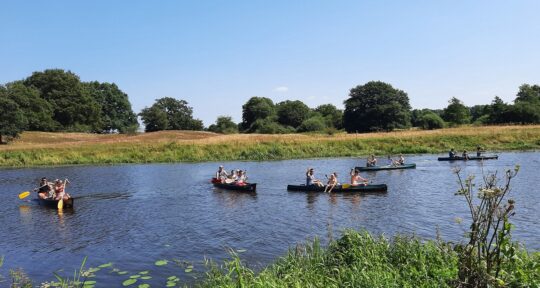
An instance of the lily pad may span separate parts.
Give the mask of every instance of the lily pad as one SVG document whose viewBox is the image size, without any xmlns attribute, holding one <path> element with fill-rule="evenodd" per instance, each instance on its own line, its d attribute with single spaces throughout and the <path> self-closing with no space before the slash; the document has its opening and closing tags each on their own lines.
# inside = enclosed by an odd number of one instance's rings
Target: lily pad
<svg viewBox="0 0 540 288">
<path fill-rule="evenodd" d="M 118 275 L 124 275 L 128 273 L 128 271 L 121 271 L 116 273 L 120 274 Z"/>
<path fill-rule="evenodd" d="M 189 273 L 192 272 L 193 268 L 188 268 L 184 270 L 185 273 Z"/>
<path fill-rule="evenodd" d="M 166 279 L 169 281 L 174 281 L 179 278 L 176 276 L 171 276 Z"/>
<path fill-rule="evenodd" d="M 137 287 L 140 288 L 148 288 L 151 286 L 149 284 L 145 283 L 141 284 Z"/>
<path fill-rule="evenodd" d="M 168 281 L 166 287 L 175 287 L 176 286 L 176 282 L 170 281 Z"/>
<path fill-rule="evenodd" d="M 84 283 L 85 287 L 87 285 L 95 285 L 96 283 L 96 281 L 85 281 Z"/>
<path fill-rule="evenodd" d="M 167 265 L 168 261 L 169 260 L 159 260 L 155 262 L 155 265 L 158 266 L 162 266 Z"/>
<path fill-rule="evenodd" d="M 137 274 L 144 275 L 145 275 L 149 273 L 149 271 L 142 271 Z"/>
<path fill-rule="evenodd" d="M 136 279 L 142 276 L 137 274 L 135 275 L 131 275 L 130 278 L 132 279 Z"/>
<path fill-rule="evenodd" d="M 129 286 L 137 282 L 137 279 L 129 279 L 125 280 L 122 284 L 124 286 Z"/>
<path fill-rule="evenodd" d="M 242 253 L 248 251 L 245 249 L 238 249 L 237 251 L 238 253 Z"/>
</svg>

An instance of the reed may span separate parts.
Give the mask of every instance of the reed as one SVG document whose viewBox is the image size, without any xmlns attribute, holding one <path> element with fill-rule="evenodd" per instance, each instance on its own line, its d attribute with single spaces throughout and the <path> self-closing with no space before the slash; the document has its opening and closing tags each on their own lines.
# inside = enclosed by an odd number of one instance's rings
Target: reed
<svg viewBox="0 0 540 288">
<path fill-rule="evenodd" d="M 19 139 L 8 145 L 0 145 L 0 167 L 22 167 L 48 165 L 96 164 L 147 163 L 182 162 L 250 160 L 254 161 L 328 157 L 355 157 L 373 154 L 381 155 L 398 154 L 443 153 L 454 147 L 457 151 L 466 150 L 474 150 L 478 144 L 489 151 L 540 149 L 540 125 L 533 126 L 497 126 L 452 128 L 428 131 L 412 130 L 383 133 L 349 134 L 341 133 L 332 135 L 322 134 L 296 134 L 276 135 L 244 134 L 224 135 L 206 132 L 182 131 L 166 131 L 133 135 L 103 135 L 76 133 L 25 132 Z"/>
</svg>

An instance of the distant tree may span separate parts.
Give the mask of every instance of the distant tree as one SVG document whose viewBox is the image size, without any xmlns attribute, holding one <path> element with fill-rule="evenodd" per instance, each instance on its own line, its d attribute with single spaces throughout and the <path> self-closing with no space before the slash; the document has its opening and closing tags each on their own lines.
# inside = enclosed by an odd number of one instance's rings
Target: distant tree
<svg viewBox="0 0 540 288">
<path fill-rule="evenodd" d="M 452 124 L 465 124 L 470 123 L 470 118 L 471 118 L 469 110 L 460 100 L 454 97 L 449 101 L 449 105 L 443 110 L 443 119 L 448 122 Z"/>
<path fill-rule="evenodd" d="M 98 102 L 92 98 L 87 89 L 85 89 L 78 76 L 71 72 L 60 69 L 51 69 L 41 72 L 35 72 L 29 77 L 24 80 L 25 86 L 37 88 L 40 92 L 40 96 L 51 104 L 53 111 L 53 119 L 60 124 L 62 128 L 67 130 L 88 131 L 99 131 L 102 126 L 100 120 L 100 106 Z"/>
<path fill-rule="evenodd" d="M 4 92 L 0 92 L 0 143 L 4 143 L 4 139 L 7 142 L 11 138 L 15 138 L 25 129 L 27 125 L 27 121 L 22 110 L 19 107 L 16 102 L 10 99 L 5 96 L 1 95 Z"/>
<path fill-rule="evenodd" d="M 251 97 L 242 107 L 242 123 L 240 124 L 242 131 L 253 132 L 251 128 L 254 122 L 260 119 L 264 119 L 268 117 L 275 115 L 275 106 L 272 100 L 268 98 L 264 97 Z"/>
<path fill-rule="evenodd" d="M 326 126 L 331 127 L 335 127 L 333 128 L 339 129 L 343 128 L 343 111 L 339 109 L 337 109 L 334 105 L 330 104 L 323 104 L 325 105 L 321 105 L 314 109 L 314 111 L 320 113 L 325 120 Z"/>
<path fill-rule="evenodd" d="M 384 130 L 389 131 L 398 128 L 405 128 L 410 126 L 410 106 L 407 94 L 401 90 L 395 89 L 389 84 L 378 81 L 372 81 L 362 85 L 356 86 L 350 90 L 349 98 L 345 102 L 345 109 L 343 117 L 343 125 L 347 132 L 363 132 Z"/>
<path fill-rule="evenodd" d="M 540 105 L 536 105 L 525 102 L 518 102 L 513 105 L 509 106 L 508 112 L 506 114 L 506 118 L 510 123 L 527 124 L 535 124 L 540 123 Z"/>
<path fill-rule="evenodd" d="M 283 134 L 292 133 L 296 132 L 294 128 L 289 126 L 287 127 L 281 125 L 274 120 L 272 116 L 267 118 L 261 119 L 256 120 L 251 126 L 250 131 L 251 129 L 253 133 L 268 134 Z"/>
<path fill-rule="evenodd" d="M 284 126 L 290 126 L 296 128 L 301 125 L 303 121 L 309 118 L 311 110 L 308 106 L 301 101 L 297 100 L 294 101 L 288 100 L 281 102 L 276 105 L 277 110 L 278 122 L 279 123 Z"/>
<path fill-rule="evenodd" d="M 169 124 L 166 112 L 155 106 L 153 106 L 148 108 L 144 108 L 139 115 L 140 115 L 143 122 L 145 126 L 145 132 L 152 132 L 166 130 L 169 128 Z"/>
<path fill-rule="evenodd" d="M 469 110 L 471 117 L 470 122 L 474 122 L 478 119 L 489 114 L 489 105 L 475 105 L 471 107 L 470 106 Z"/>
<path fill-rule="evenodd" d="M 96 81 L 84 83 L 90 94 L 99 104 L 101 109 L 100 116 L 102 125 L 100 130 L 107 132 L 117 131 L 121 133 L 138 128 L 138 123 L 136 114 L 132 110 L 127 94 L 120 90 L 116 84 L 106 83 L 100 83 Z"/>
<path fill-rule="evenodd" d="M 419 117 L 418 122 L 418 127 L 420 127 L 423 129 L 428 130 L 439 129 L 444 128 L 445 124 L 444 120 L 438 115 L 435 113 L 431 111 L 426 111 Z"/>
<path fill-rule="evenodd" d="M 298 132 L 307 132 L 322 131 L 327 127 L 325 123 L 326 120 L 321 116 L 317 116 L 304 120 L 302 123 L 297 129 Z"/>
<path fill-rule="evenodd" d="M 51 104 L 42 98 L 40 96 L 40 91 L 33 87 L 26 87 L 22 81 L 17 81 L 6 84 L 5 95 L 16 103 L 19 107 L 27 120 L 27 125 L 26 130 L 37 131 L 52 131 L 57 129 L 58 123 L 52 119 L 53 115 L 53 110 Z"/>
<path fill-rule="evenodd" d="M 152 107 L 143 109 L 140 115 L 143 121 L 146 126 L 145 131 L 149 132 L 163 130 L 201 130 L 204 128 L 201 120 L 194 119 L 192 115 L 193 111 L 191 107 L 188 106 L 188 102 L 183 100 L 179 100 L 169 97 L 166 97 L 156 100 Z"/>
<path fill-rule="evenodd" d="M 231 120 L 233 119 L 229 116 L 219 116 L 216 121 L 216 123 L 209 126 L 207 130 L 217 133 L 229 134 L 238 133 L 238 125 Z"/>
<path fill-rule="evenodd" d="M 534 85 L 524 84 L 519 87 L 519 89 L 515 102 L 516 104 L 524 102 L 532 104 L 539 104 L 540 106 L 540 86 L 538 85 Z"/>
<path fill-rule="evenodd" d="M 504 102 L 500 97 L 496 96 L 492 102 L 486 109 L 489 116 L 488 117 L 487 122 L 492 124 L 496 124 L 507 123 L 511 122 L 511 119 L 509 119 L 509 105 Z"/>
</svg>

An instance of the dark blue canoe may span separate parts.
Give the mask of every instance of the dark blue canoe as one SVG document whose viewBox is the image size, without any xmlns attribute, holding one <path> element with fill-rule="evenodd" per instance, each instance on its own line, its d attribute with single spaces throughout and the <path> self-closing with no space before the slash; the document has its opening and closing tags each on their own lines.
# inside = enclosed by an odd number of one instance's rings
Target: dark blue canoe
<svg viewBox="0 0 540 288">
<path fill-rule="evenodd" d="M 488 156 L 470 156 L 466 158 L 464 157 L 459 156 L 451 157 L 440 157 L 439 156 L 438 161 L 458 161 L 477 160 L 483 160 L 494 159 L 498 159 L 498 155 L 490 155 Z"/>
<path fill-rule="evenodd" d="M 57 208 L 59 200 L 49 199 L 44 199 L 38 198 L 38 201 L 41 206 L 43 206 L 53 208 Z M 73 206 L 74 201 L 73 198 L 69 198 L 68 200 L 64 200 L 63 204 L 63 208 L 72 208 Z"/>
</svg>

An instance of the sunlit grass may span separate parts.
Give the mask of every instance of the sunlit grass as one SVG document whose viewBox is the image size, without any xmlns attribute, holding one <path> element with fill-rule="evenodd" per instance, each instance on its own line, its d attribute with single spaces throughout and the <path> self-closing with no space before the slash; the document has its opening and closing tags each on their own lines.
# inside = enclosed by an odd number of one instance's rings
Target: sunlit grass
<svg viewBox="0 0 540 288">
<path fill-rule="evenodd" d="M 540 125 L 532 126 L 497 126 L 452 128 L 428 131 L 412 130 L 384 133 L 350 134 L 340 133 L 332 135 L 318 134 L 295 134 L 277 135 L 243 134 L 223 135 L 206 132 L 184 131 L 167 131 L 134 135 L 102 135 L 78 133 L 23 132 L 21 138 L 10 144 L 0 146 L 0 166 L 18 167 L 23 166 L 81 164 L 153 163 L 210 161 L 253 160 L 257 161 L 302 158 L 333 157 L 398 154 L 442 153 L 452 148 L 459 150 L 474 150 L 476 146 L 480 145 L 489 151 L 540 149 Z"/>
</svg>

